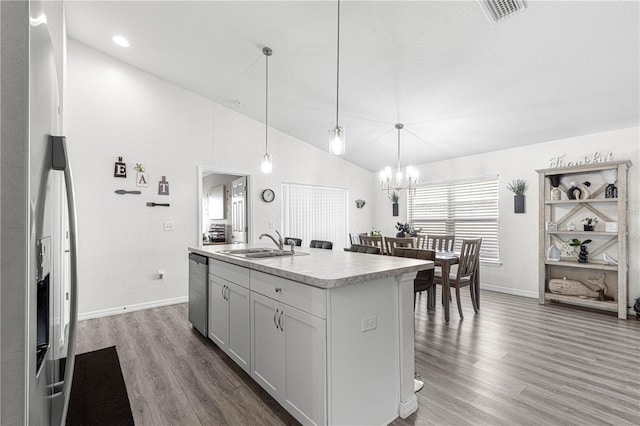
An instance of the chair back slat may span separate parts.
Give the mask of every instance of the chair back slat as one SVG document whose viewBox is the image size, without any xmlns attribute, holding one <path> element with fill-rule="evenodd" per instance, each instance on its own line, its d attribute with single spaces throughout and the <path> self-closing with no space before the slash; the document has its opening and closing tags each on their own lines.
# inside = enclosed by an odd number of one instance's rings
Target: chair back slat
<svg viewBox="0 0 640 426">
<path fill-rule="evenodd" d="M 444 235 L 428 234 L 426 248 L 441 252 L 453 251 L 454 243 L 455 239 L 455 235 Z"/>
<path fill-rule="evenodd" d="M 458 267 L 458 273 L 457 271 L 458 278 L 469 277 L 473 276 L 475 273 L 479 263 L 479 256 L 482 239 L 478 238 L 479 239 L 463 239 L 461 249 Z"/>
<path fill-rule="evenodd" d="M 384 239 L 386 250 L 386 254 L 392 255 L 396 247 L 409 247 L 413 248 L 413 238 L 401 238 L 385 237 Z"/>
<path fill-rule="evenodd" d="M 424 235 L 421 235 L 420 234 L 416 236 L 416 248 L 423 249 L 427 249 L 426 245 L 427 235 L 423 234 Z"/>
<path fill-rule="evenodd" d="M 360 236 L 360 238 L 361 244 L 370 246 L 377 247 L 379 248 L 381 253 L 383 250 L 383 238 L 380 236 Z"/>
</svg>

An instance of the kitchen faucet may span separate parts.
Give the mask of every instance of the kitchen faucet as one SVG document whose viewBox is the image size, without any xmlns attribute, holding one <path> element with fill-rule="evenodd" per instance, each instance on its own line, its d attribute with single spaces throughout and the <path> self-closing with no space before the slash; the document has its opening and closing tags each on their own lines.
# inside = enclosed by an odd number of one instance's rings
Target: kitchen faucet
<svg viewBox="0 0 640 426">
<path fill-rule="evenodd" d="M 278 241 L 275 240 L 270 234 L 264 233 L 259 236 L 259 239 L 262 239 L 262 237 L 269 237 L 280 250 L 283 250 L 284 246 L 283 240 L 281 235 L 276 229 L 275 231 L 278 236 Z"/>
</svg>

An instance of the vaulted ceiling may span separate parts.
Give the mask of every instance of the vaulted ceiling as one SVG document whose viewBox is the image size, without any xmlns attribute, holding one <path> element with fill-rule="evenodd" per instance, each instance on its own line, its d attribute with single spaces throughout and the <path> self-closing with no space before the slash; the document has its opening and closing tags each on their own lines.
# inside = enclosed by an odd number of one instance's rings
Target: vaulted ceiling
<svg viewBox="0 0 640 426">
<path fill-rule="evenodd" d="M 402 136 L 402 163 L 418 164 L 545 141 L 640 125 L 640 8 L 636 1 L 526 1 L 526 9 L 497 23 L 489 21 L 478 1 L 341 1 L 339 122 L 346 128 L 348 144 L 345 159 L 374 172 L 395 161 L 397 149 L 396 122 L 406 124 Z M 269 125 L 326 151 L 329 129 L 335 126 L 337 1 L 301 1 L 71 1 L 66 4 L 69 37 L 264 123 L 265 109 L 265 58 L 261 50 L 266 45 L 274 50 L 269 62 Z M 132 45 L 124 50 L 110 39 L 117 33 L 126 37 Z M 263 133 L 255 136 L 263 142 Z"/>
</svg>

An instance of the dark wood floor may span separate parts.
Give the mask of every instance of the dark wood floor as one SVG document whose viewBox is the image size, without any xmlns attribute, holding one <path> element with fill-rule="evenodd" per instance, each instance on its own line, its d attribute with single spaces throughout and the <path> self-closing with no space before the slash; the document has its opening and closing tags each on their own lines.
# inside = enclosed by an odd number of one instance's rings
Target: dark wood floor
<svg viewBox="0 0 640 426">
<path fill-rule="evenodd" d="M 444 323 L 441 306 L 434 312 L 425 312 L 426 297 L 419 299 L 420 305 L 416 313 L 416 370 L 425 380 L 425 387 L 418 395 L 419 410 L 408 418 L 395 420 L 394 425 L 602 425 L 640 424 L 640 322 L 633 319 L 624 321 L 610 315 L 555 305 L 539 306 L 536 300 L 483 291 L 481 312 L 474 316 L 468 293 L 463 289 L 464 320 L 460 321 L 454 306 L 450 324 Z M 113 345 L 117 347 L 136 425 L 276 425 L 297 423 L 218 348 L 190 328 L 187 318 L 187 304 L 182 304 L 80 322 L 78 333 L 78 353 L 85 352 Z"/>
</svg>

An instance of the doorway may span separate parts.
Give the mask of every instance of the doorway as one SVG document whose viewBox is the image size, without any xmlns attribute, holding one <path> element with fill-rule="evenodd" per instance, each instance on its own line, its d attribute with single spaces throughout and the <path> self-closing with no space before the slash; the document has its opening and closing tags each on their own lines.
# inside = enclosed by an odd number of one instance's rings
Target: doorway
<svg viewBox="0 0 640 426">
<path fill-rule="evenodd" d="M 203 246 L 249 242 L 249 200 L 248 196 L 249 191 L 250 175 L 246 174 L 199 167 L 198 179 L 199 193 L 198 227 L 199 231 L 199 240 Z"/>
</svg>

